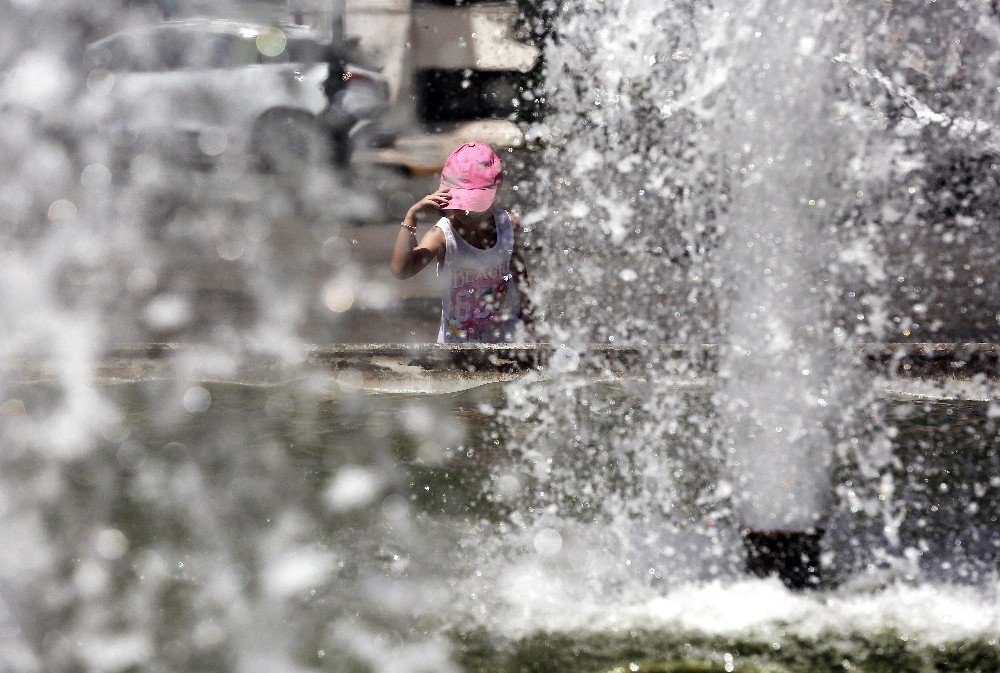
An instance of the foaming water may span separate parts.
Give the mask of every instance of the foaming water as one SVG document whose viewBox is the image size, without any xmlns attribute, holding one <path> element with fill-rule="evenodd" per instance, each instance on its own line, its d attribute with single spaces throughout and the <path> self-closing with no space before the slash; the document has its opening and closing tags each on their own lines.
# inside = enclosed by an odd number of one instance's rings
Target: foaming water
<svg viewBox="0 0 1000 673">
<path fill-rule="evenodd" d="M 512 588 L 503 605 L 480 616 L 483 625 L 506 638 L 522 638 L 537 632 L 585 634 L 619 633 L 640 630 L 678 631 L 702 637 L 751 637 L 756 643 L 793 636 L 820 641 L 824 638 L 869 635 L 890 630 L 925 645 L 982 639 L 994 642 L 1000 632 L 1000 612 L 997 608 L 1000 585 L 995 582 L 974 589 L 965 586 L 896 584 L 880 589 L 841 589 L 818 595 L 805 595 L 792 593 L 776 579 L 723 581 L 684 585 L 651 595 L 648 591 L 633 595 L 599 595 L 578 591 L 576 585 L 566 583 L 566 577 L 535 567 L 512 568 L 507 578 Z M 572 610 L 564 609 L 568 601 L 574 605 Z"/>
</svg>

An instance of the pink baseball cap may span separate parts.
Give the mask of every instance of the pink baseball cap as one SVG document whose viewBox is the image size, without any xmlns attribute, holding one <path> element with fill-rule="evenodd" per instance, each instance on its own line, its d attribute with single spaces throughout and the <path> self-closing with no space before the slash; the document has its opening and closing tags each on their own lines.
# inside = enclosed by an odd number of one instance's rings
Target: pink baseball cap
<svg viewBox="0 0 1000 673">
<path fill-rule="evenodd" d="M 450 210 L 464 210 L 482 212 L 489 210 L 493 202 L 499 185 L 502 181 L 502 166 L 499 158 L 489 145 L 479 142 L 468 142 L 456 149 L 448 158 L 442 171 L 440 188 L 449 188 L 450 200 L 446 208 Z"/>
</svg>

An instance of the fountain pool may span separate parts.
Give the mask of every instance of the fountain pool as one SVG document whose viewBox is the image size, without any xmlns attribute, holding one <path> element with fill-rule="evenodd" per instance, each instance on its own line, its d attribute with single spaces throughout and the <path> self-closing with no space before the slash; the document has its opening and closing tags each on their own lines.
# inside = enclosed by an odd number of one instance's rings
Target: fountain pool
<svg viewBox="0 0 1000 673">
<path fill-rule="evenodd" d="M 741 670 L 988 671 L 998 662 L 997 505 L 997 454 L 984 439 L 995 435 L 997 401 L 942 399 L 887 388 L 877 403 L 888 420 L 896 464 L 895 497 L 908 504 L 899 533 L 904 552 L 892 567 L 879 557 L 880 525 L 848 497 L 828 515 L 822 552 L 827 570 L 822 591 L 796 596 L 776 581 L 745 576 L 737 509 L 716 491 L 719 475 L 708 470 L 681 477 L 670 510 L 654 516 L 640 502 L 648 472 L 612 460 L 587 472 L 599 494 L 578 478 L 576 492 L 545 489 L 518 448 L 526 445 L 532 424 L 497 425 L 494 410 L 510 404 L 511 384 L 490 384 L 448 394 L 364 393 L 343 379 L 315 376 L 310 382 L 261 386 L 226 383 L 179 386 L 164 379 L 112 384 L 101 391 L 121 409 L 121 423 L 86 456 L 56 467 L 21 448 L 6 455 L 6 526 L 20 542 L 5 553 L 7 663 L 32 671 L 31 659 L 108 671 L 160 665 L 173 670 L 252 670 L 263 662 L 322 670 L 390 663 L 416 671 L 463 665 L 469 670 L 608 670 L 633 664 L 641 670 Z M 600 403 L 638 417 L 646 413 L 642 384 L 622 380 L 584 383 L 574 403 Z M 3 407 L 6 428 L 13 434 L 53 392 L 37 382 L 12 389 Z M 712 405 L 704 390 L 687 387 L 688 411 Z M 530 395 L 566 382 L 521 380 Z M 663 443 L 666 452 L 687 450 L 677 440 Z"/>
<path fill-rule="evenodd" d="M 180 112 L 201 112 L 214 126 L 184 137 L 201 154 L 195 167 L 164 151 L 162 136 L 127 125 L 116 89 L 124 75 L 83 59 L 87 43 L 149 19 L 143 8 L 114 0 L 0 3 L 3 66 L 0 201 L 0 670 L 23 673 L 58 671 L 417 672 L 913 671 L 996 673 L 1000 668 L 1000 477 L 996 375 L 998 218 L 996 143 L 1000 20 L 990 3 L 736 1 L 544 2 L 546 76 L 524 99 L 543 102 L 544 116 L 524 125 L 529 141 L 508 196 L 521 212 L 540 338 L 552 351 L 527 365 L 486 347 L 463 355 L 432 349 L 402 363 L 377 344 L 342 360 L 321 346 L 345 339 L 350 309 L 379 313 L 407 298 L 355 256 L 354 217 L 379 208 L 363 187 L 382 178 L 369 166 L 348 175 L 320 164 L 292 175 L 261 172 L 226 136 L 241 108 L 203 86 L 137 101 L 139 117 L 169 128 Z M 821 575 L 802 593 L 747 573 L 743 539 L 746 532 L 817 534 Z M 256 68 L 293 69 L 272 53 L 278 43 L 247 43 Z M 500 374 L 434 378 L 479 358 Z M 905 349 L 913 341 L 986 343 Z"/>
</svg>

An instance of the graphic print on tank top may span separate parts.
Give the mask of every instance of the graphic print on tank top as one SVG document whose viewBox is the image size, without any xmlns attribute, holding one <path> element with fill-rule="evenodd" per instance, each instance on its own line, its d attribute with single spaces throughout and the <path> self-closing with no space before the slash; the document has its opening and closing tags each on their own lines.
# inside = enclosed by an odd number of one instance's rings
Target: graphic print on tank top
<svg viewBox="0 0 1000 673">
<path fill-rule="evenodd" d="M 452 311 L 446 323 L 450 336 L 474 340 L 496 333 L 510 317 L 505 314 L 506 297 L 510 284 L 509 260 L 502 260 L 486 269 L 462 268 L 455 269 L 452 274 L 450 295 Z"/>
</svg>

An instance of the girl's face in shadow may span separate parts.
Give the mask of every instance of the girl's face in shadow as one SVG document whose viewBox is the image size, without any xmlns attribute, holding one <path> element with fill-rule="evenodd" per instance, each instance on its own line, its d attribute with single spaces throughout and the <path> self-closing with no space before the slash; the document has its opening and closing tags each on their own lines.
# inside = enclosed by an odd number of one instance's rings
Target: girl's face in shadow
<svg viewBox="0 0 1000 673">
<path fill-rule="evenodd" d="M 448 210 L 447 213 L 449 217 L 464 227 L 475 227 L 485 222 L 492 212 L 491 210 L 481 211 L 455 210 Z"/>
</svg>

